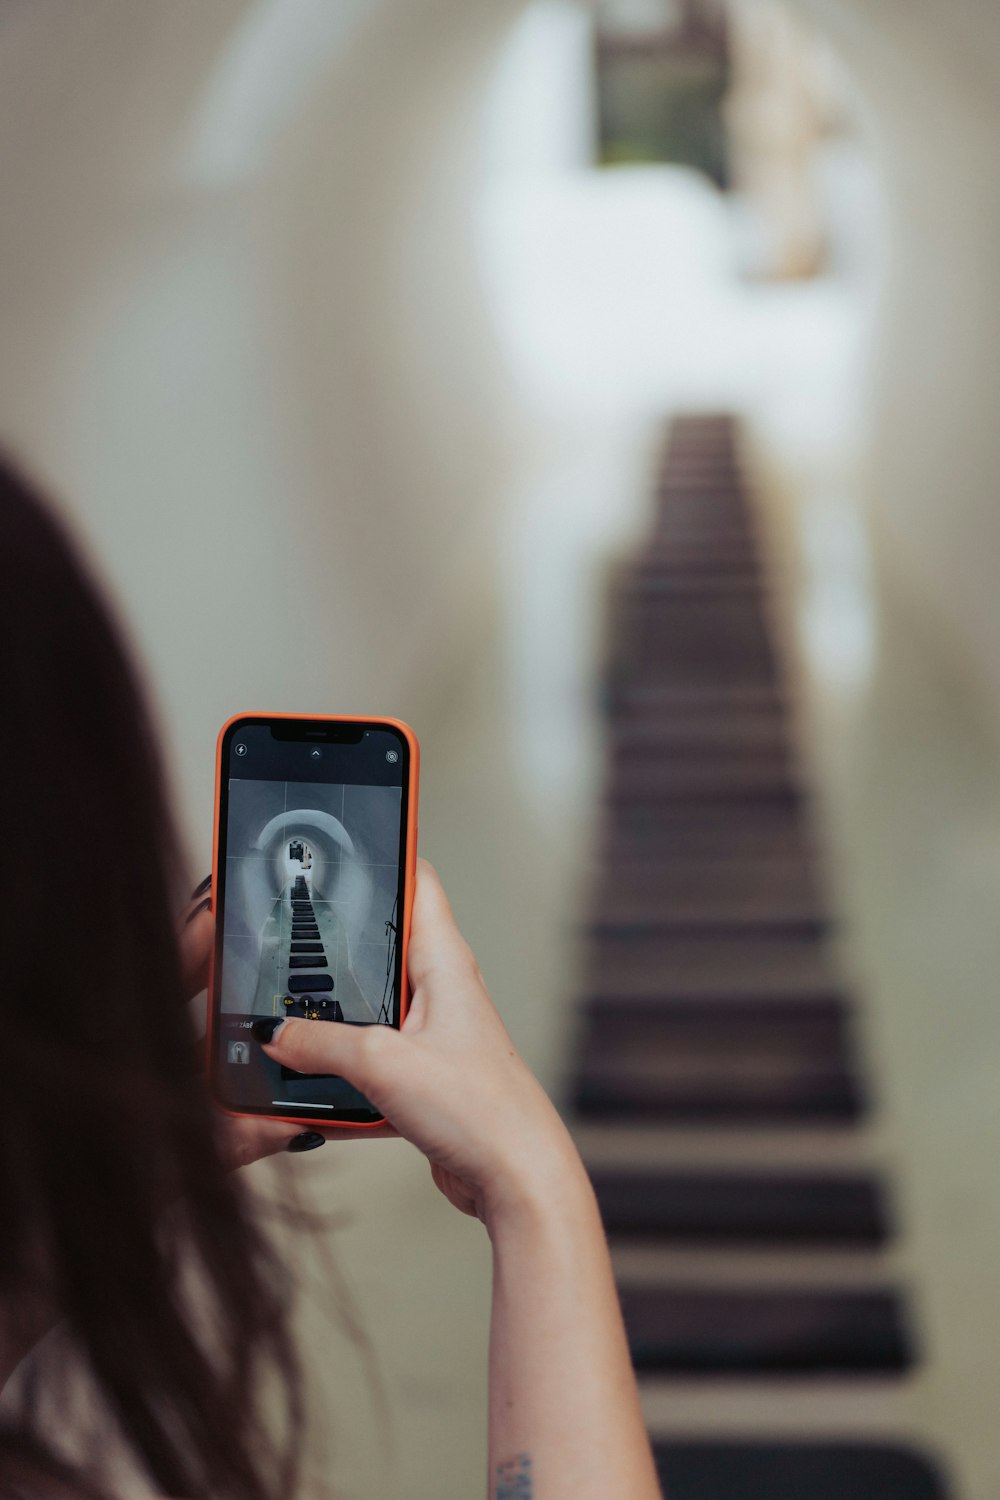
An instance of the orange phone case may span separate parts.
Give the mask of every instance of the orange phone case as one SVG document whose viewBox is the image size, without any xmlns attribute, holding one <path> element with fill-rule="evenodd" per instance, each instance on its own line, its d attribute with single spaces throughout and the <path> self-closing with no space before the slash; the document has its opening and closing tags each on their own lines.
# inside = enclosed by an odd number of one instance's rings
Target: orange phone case
<svg viewBox="0 0 1000 1500">
<path fill-rule="evenodd" d="M 296 720 L 357 723 L 390 727 L 400 732 L 407 742 L 410 755 L 401 950 L 400 1026 L 405 1018 L 409 1001 L 407 961 L 415 883 L 418 826 L 417 809 L 419 785 L 419 744 L 413 729 L 401 720 L 383 716 L 266 713 L 248 711 L 231 716 L 221 727 L 217 741 L 212 876 L 212 912 L 215 916 L 215 894 L 218 888 L 222 762 L 223 739 L 231 726 L 245 719 Z M 367 1122 L 330 1119 L 330 1115 L 317 1119 L 300 1116 L 271 1115 L 234 1110 L 220 1100 L 220 1105 L 227 1113 L 236 1117 L 283 1120 L 291 1124 L 312 1125 L 353 1130 L 373 1129 L 384 1123 L 384 1118 Z M 206 1042 L 207 1076 L 214 1087 L 213 1064 L 217 1022 L 216 984 L 217 945 L 213 945 L 209 979 Z"/>
</svg>

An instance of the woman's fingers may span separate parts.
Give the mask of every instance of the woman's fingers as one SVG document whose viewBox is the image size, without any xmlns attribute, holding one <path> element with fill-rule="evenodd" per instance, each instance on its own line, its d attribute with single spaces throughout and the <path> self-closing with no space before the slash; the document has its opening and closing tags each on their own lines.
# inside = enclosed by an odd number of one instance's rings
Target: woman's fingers
<svg viewBox="0 0 1000 1500">
<path fill-rule="evenodd" d="M 190 999 L 205 989 L 208 983 L 210 963 L 215 931 L 214 919 L 210 910 L 206 906 L 189 912 L 180 931 L 181 958 L 185 982 L 185 998 Z"/>
<path fill-rule="evenodd" d="M 257 1023 L 252 1030 L 269 1055 L 297 1072 L 334 1074 L 345 1079 L 366 1095 L 376 1109 L 383 1109 L 380 1099 L 390 1087 L 401 1037 L 393 1028 L 380 1025 L 357 1026 L 342 1022 L 321 1022 L 293 1019 L 280 1022 L 267 1039 L 263 1033 L 270 1031 L 271 1022 Z M 328 1140 L 398 1138 L 398 1130 L 387 1121 L 380 1125 L 362 1129 L 319 1127 Z"/>
<path fill-rule="evenodd" d="M 230 1168 L 237 1169 L 269 1156 L 285 1152 L 297 1154 L 311 1150 L 325 1141 L 398 1138 L 398 1132 L 388 1123 L 372 1128 L 308 1126 L 285 1121 L 218 1114 L 219 1141 L 223 1157 Z M 210 874 L 196 887 L 184 912 L 179 937 L 187 997 L 191 998 L 207 986 L 215 929 L 211 908 L 212 878 Z"/>
<path fill-rule="evenodd" d="M 472 975 L 478 977 L 478 968 L 471 950 L 458 929 L 450 904 L 435 870 L 428 861 L 421 859 L 417 861 L 417 874 L 410 941 L 408 952 L 408 968 L 411 990 L 415 991 L 435 977 L 467 982 Z M 446 997 L 452 987 L 446 984 L 440 987 Z"/>
<path fill-rule="evenodd" d="M 295 1137 L 308 1127 L 299 1127 L 283 1122 L 265 1119 L 258 1120 L 220 1115 L 218 1125 L 220 1150 L 226 1165 L 234 1170 L 271 1155 L 286 1151 Z"/>
<path fill-rule="evenodd" d="M 388 1121 L 376 1126 L 362 1127 L 353 1127 L 349 1126 L 337 1127 L 321 1125 L 310 1127 L 319 1131 L 327 1141 L 335 1142 L 343 1140 L 386 1139 L 399 1139 L 399 1132 Z"/>
<path fill-rule="evenodd" d="M 292 1018 L 279 1023 L 267 1038 L 270 1022 L 254 1024 L 253 1033 L 269 1055 L 297 1072 L 334 1074 L 344 1078 L 377 1104 L 377 1096 L 385 1087 L 394 1068 L 398 1046 L 405 1045 L 394 1028 L 378 1025 L 357 1026 L 342 1022 L 313 1022 Z"/>
<path fill-rule="evenodd" d="M 196 886 L 187 905 L 182 912 L 179 939 L 185 984 L 185 999 L 191 999 L 207 987 L 214 934 L 214 920 L 212 916 L 212 878 L 211 873 Z"/>
<path fill-rule="evenodd" d="M 326 1141 L 372 1138 L 396 1138 L 397 1132 L 388 1124 L 366 1129 L 348 1128 L 340 1129 L 275 1120 L 219 1115 L 218 1120 L 219 1143 L 224 1162 L 232 1170 L 250 1165 L 263 1158 L 284 1152 L 298 1154 L 312 1149 L 320 1143 L 319 1138 Z"/>
</svg>

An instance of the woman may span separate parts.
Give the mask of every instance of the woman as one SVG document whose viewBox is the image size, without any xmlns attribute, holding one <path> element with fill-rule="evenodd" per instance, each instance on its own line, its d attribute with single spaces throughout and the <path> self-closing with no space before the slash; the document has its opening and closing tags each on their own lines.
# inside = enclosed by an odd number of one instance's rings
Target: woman
<svg viewBox="0 0 1000 1500">
<path fill-rule="evenodd" d="M 0 1100 L 0 1360 L 5 1378 L 52 1323 L 62 1320 L 134 1460 L 163 1495 L 193 1500 L 268 1500 L 293 1493 L 302 1416 L 284 1276 L 233 1168 L 281 1150 L 312 1149 L 324 1136 L 275 1122 L 219 1119 L 202 1086 L 186 999 L 202 988 L 213 935 L 208 898 L 196 891 L 179 941 L 174 926 L 181 870 L 149 723 L 116 631 L 66 539 L 17 473 L 0 464 L 0 680 L 5 726 L 0 745 L 5 838 L 0 870 L 4 981 L 0 994 L 7 1058 Z M 660 1494 L 641 1417 L 600 1221 L 584 1169 L 563 1124 L 511 1044 L 431 866 L 420 863 L 409 958 L 412 1004 L 402 1031 L 291 1021 L 263 1024 L 255 1043 L 295 1070 L 345 1075 L 427 1156 L 435 1183 L 455 1207 L 480 1219 L 493 1244 L 494 1268 L 490 1361 L 490 1494 L 497 1500 L 652 1500 Z M 59 1451 L 57 1432 L 40 1430 L 32 1391 L 0 1435 L 0 1497 L 107 1495 L 98 1471 Z M 288 1395 L 282 1436 L 264 1415 L 261 1388 L 266 1377 Z"/>
</svg>

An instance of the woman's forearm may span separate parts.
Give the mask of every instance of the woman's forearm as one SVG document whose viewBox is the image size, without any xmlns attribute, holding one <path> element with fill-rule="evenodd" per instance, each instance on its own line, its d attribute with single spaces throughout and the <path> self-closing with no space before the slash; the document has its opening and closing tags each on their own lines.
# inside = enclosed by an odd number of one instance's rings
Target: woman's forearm
<svg viewBox="0 0 1000 1500">
<path fill-rule="evenodd" d="M 494 1282 L 490 1350 L 490 1500 L 602 1500 L 627 1496 L 631 1500 L 659 1500 L 660 1490 L 641 1413 L 604 1234 L 593 1193 L 579 1159 L 569 1152 L 564 1160 L 489 1225 L 494 1251 Z"/>
<path fill-rule="evenodd" d="M 330 1073 L 345 1077 L 374 1103 L 397 1130 L 428 1156 L 438 1187 L 458 1209 L 482 1217 L 494 1246 L 494 1284 L 490 1362 L 490 1500 L 659 1500 L 660 1493 L 641 1415 L 600 1218 L 585 1170 L 552 1103 L 517 1053 L 431 867 L 419 864 L 409 961 L 413 1000 L 402 1028 L 357 1028 L 289 1019 L 263 1048 L 270 1058 L 301 1073 Z"/>
</svg>

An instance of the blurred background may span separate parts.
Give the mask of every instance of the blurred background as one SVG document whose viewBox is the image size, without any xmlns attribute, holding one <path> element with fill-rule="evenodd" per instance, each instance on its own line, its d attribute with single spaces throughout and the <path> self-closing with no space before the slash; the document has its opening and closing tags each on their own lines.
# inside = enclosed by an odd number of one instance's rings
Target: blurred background
<svg viewBox="0 0 1000 1500">
<path fill-rule="evenodd" d="M 1000 11 L 969 0 L 383 0 L 4 0 L 0 19 L 0 435 L 54 493 L 131 628 L 156 706 L 195 879 L 210 867 L 215 732 L 245 709 L 395 714 L 413 723 L 423 747 L 422 851 L 437 864 L 517 1044 L 572 1118 L 604 1207 L 651 1429 L 674 1500 L 994 1500 L 1000 1485 L 994 1406 L 1000 1383 L 1000 1006 L 1000 702 L 998 334 Z M 345 1321 L 325 1317 L 331 1273 L 303 1274 L 300 1302 L 314 1395 L 306 1494 L 417 1499 L 478 1494 L 483 1478 L 489 1263 L 484 1235 L 436 1197 L 423 1164 L 400 1142 L 325 1149 L 294 1168 L 338 1219 L 333 1256 L 379 1373 Z"/>
</svg>

